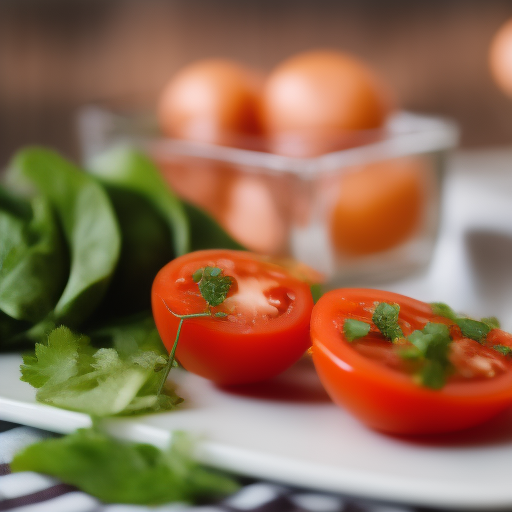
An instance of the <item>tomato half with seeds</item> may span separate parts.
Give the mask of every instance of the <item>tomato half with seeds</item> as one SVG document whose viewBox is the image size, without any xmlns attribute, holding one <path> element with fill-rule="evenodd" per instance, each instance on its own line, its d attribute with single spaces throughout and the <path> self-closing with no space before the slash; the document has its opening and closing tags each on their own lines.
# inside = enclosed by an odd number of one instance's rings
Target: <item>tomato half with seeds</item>
<svg viewBox="0 0 512 512">
<path fill-rule="evenodd" d="M 231 286 L 225 300 L 217 306 L 211 308 L 212 316 L 186 319 L 183 323 L 175 355 L 185 369 L 222 385 L 235 385 L 256 382 L 268 379 L 280 373 L 297 361 L 310 346 L 309 327 L 313 301 L 309 285 L 293 276 L 287 269 L 248 252 L 227 250 L 203 250 L 182 256 L 168 263 L 156 276 L 152 290 L 152 305 L 154 318 L 160 335 L 166 347 L 170 351 L 176 336 L 179 320 L 174 314 L 185 315 L 204 312 L 209 308 L 192 276 L 198 269 L 209 267 L 220 268 L 224 276 L 231 277 Z"/>
<path fill-rule="evenodd" d="M 484 422 L 512 405 L 512 358 L 505 347 L 512 347 L 511 336 L 497 328 L 490 330 L 485 340 L 477 341 L 464 336 L 458 324 L 446 317 L 436 315 L 430 304 L 390 292 L 366 289 L 340 289 L 326 293 L 314 307 L 311 320 L 312 354 L 315 366 L 323 385 L 333 401 L 351 413 L 371 428 L 390 433 L 411 435 L 449 432 L 471 427 Z M 403 356 L 412 346 L 406 339 L 413 331 L 422 330 L 429 323 L 447 325 L 451 337 L 447 354 L 450 370 L 441 389 L 430 388 L 418 383 L 416 363 Z M 372 322 L 376 304 L 383 303 L 399 306 L 398 323 L 404 337 L 391 343 Z M 348 341 L 345 323 L 348 318 L 369 324 L 368 332 L 353 341 Z"/>
</svg>

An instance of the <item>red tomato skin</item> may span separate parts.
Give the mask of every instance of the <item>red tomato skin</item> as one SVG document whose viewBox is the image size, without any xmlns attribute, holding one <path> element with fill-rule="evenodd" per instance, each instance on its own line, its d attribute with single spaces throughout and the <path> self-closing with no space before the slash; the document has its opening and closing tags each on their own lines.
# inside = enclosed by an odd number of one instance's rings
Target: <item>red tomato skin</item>
<svg viewBox="0 0 512 512">
<path fill-rule="evenodd" d="M 152 292 L 152 308 L 157 328 L 166 348 L 170 351 L 175 339 L 179 320 L 167 310 L 163 300 L 175 313 L 182 314 L 200 312 L 205 309 L 206 304 L 203 299 L 197 301 L 198 309 L 189 312 L 174 293 L 173 284 L 177 279 L 184 264 L 195 270 L 210 264 L 223 268 L 222 260 L 255 263 L 261 268 L 276 269 L 285 276 L 282 281 L 283 286 L 291 288 L 296 298 L 292 308 L 278 317 L 243 328 L 230 320 L 209 317 L 184 320 L 175 356 L 185 369 L 221 385 L 238 385 L 266 380 L 277 375 L 297 361 L 310 346 L 309 325 L 313 301 L 310 290 L 307 284 L 291 276 L 285 269 L 270 263 L 265 263 L 261 257 L 241 251 L 221 250 L 206 250 L 188 254 L 170 262 L 159 272 L 154 281 Z M 225 275 L 230 275 L 230 270 L 225 270 Z"/>
<path fill-rule="evenodd" d="M 390 292 L 360 289 L 340 289 L 325 294 L 316 304 L 312 314 L 311 327 L 313 360 L 320 379 L 331 399 L 338 405 L 347 410 L 369 427 L 387 433 L 409 435 L 434 434 L 460 430 L 481 424 L 512 405 L 512 371 L 490 379 L 474 381 L 449 383 L 441 390 L 432 390 L 415 384 L 409 376 L 387 368 L 363 356 L 351 347 L 332 319 L 340 318 L 340 310 L 344 300 L 360 301 L 370 305 L 373 301 L 401 304 L 401 315 L 409 320 L 418 319 L 412 325 L 411 331 L 427 321 L 441 321 L 439 317 L 433 317 L 428 304 Z"/>
</svg>

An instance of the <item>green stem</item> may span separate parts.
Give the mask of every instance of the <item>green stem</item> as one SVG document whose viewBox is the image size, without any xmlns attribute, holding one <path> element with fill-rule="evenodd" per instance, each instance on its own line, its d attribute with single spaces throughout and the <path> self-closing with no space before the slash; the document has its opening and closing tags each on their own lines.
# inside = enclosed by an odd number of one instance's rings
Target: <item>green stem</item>
<svg viewBox="0 0 512 512">
<path fill-rule="evenodd" d="M 163 371 L 162 379 L 157 393 L 157 397 L 161 394 L 164 388 L 166 381 L 171 370 L 175 359 L 175 354 L 182 327 L 184 320 L 191 318 L 205 317 L 212 316 L 210 311 L 202 313 L 191 314 L 183 315 L 179 315 L 173 312 L 168 306 L 162 298 L 162 300 L 167 310 L 176 317 L 180 319 L 174 343 L 170 352 L 169 356 L 168 361 Z"/>
</svg>

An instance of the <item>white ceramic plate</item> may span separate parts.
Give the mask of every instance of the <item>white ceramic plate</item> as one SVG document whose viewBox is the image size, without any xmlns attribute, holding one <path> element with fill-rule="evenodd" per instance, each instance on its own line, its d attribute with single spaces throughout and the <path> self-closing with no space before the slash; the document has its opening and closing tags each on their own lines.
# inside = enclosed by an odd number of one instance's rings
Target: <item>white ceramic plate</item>
<svg viewBox="0 0 512 512">
<path fill-rule="evenodd" d="M 331 403 L 324 393 L 309 360 L 304 360 L 272 383 L 249 387 L 238 393 L 218 389 L 206 380 L 187 373 L 173 370 L 179 393 L 186 399 L 186 406 L 178 411 L 135 418 L 109 420 L 107 427 L 111 433 L 121 438 L 147 442 L 163 447 L 169 442 L 169 433 L 174 430 L 185 430 L 198 434 L 202 440 L 196 455 L 206 463 L 242 474 L 314 489 L 345 493 L 383 500 L 444 507 L 490 510 L 512 506 L 512 414 L 505 415 L 478 429 L 431 439 L 413 440 L 386 436 L 368 430 L 342 410 Z M 34 389 L 19 380 L 20 357 L 16 355 L 0 356 L 0 418 L 62 433 L 90 424 L 89 418 L 85 415 L 34 403 Z"/>
<path fill-rule="evenodd" d="M 484 510 L 512 508 L 512 411 L 479 428 L 431 439 L 413 440 L 382 435 L 366 429 L 343 410 L 333 405 L 324 394 L 309 360 L 305 359 L 272 383 L 247 388 L 238 394 L 219 389 L 199 377 L 173 370 L 173 379 L 178 383 L 178 391 L 186 400 L 183 408 L 175 412 L 128 419 L 109 420 L 107 427 L 115 436 L 164 446 L 169 442 L 170 432 L 177 429 L 198 433 L 202 440 L 198 447 L 198 457 L 206 463 L 242 474 L 314 489 L 344 493 L 382 500 L 448 508 L 480 509 Z M 512 296 L 509 292 L 512 275 L 504 275 L 500 261 L 512 261 L 512 236 L 508 223 L 512 217 L 512 203 L 507 199 L 497 203 L 495 194 L 484 196 L 480 185 L 461 187 L 461 183 L 452 180 L 448 220 L 444 225 L 438 251 L 428 275 L 386 287 L 425 300 L 442 300 L 467 313 L 485 315 L 495 312 L 503 317 L 505 329 L 512 328 Z M 0 418 L 62 433 L 91 424 L 88 416 L 34 403 L 34 389 L 19 380 L 20 356 L 3 354 L 0 358 Z M 485 259 L 479 257 L 483 240 Z"/>
</svg>

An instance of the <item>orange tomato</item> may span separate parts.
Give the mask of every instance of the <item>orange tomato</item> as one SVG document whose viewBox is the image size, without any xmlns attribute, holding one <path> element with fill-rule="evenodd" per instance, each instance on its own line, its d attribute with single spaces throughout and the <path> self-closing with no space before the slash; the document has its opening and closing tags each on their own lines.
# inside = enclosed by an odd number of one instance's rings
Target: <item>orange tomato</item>
<svg viewBox="0 0 512 512">
<path fill-rule="evenodd" d="M 226 189 L 225 207 L 221 216 L 221 222 L 227 231 L 238 241 L 250 250 L 265 254 L 283 254 L 286 240 L 287 230 L 285 215 L 283 210 L 278 203 L 278 200 L 283 194 L 272 181 L 260 176 L 239 174 L 229 185 Z"/>
<path fill-rule="evenodd" d="M 497 84 L 507 96 L 512 96 L 512 19 L 510 19 L 500 28 L 494 37 L 491 44 L 489 54 L 489 63 L 492 75 Z"/>
<path fill-rule="evenodd" d="M 334 247 L 340 253 L 348 255 L 363 255 L 385 250 L 393 247 L 407 240 L 419 226 L 425 206 L 425 174 L 422 162 L 409 158 L 402 158 L 368 165 L 343 176 L 340 184 L 339 193 L 332 215 L 330 230 Z"/>
<path fill-rule="evenodd" d="M 216 144 L 230 144 L 238 137 L 260 133 L 260 124 L 259 85 L 261 81 L 257 73 L 237 63 L 223 59 L 210 59 L 196 62 L 184 68 L 173 77 L 162 92 L 158 106 L 158 115 L 163 132 L 169 136 Z"/>
<path fill-rule="evenodd" d="M 280 64 L 269 76 L 264 87 L 262 105 L 264 127 L 272 138 L 284 133 L 299 133 L 303 131 L 313 133 L 327 133 L 330 138 L 335 134 L 346 135 L 346 131 L 359 130 L 373 130 L 381 127 L 393 107 L 387 87 L 366 65 L 356 58 L 347 54 L 333 51 L 313 51 L 294 56 Z"/>
</svg>

